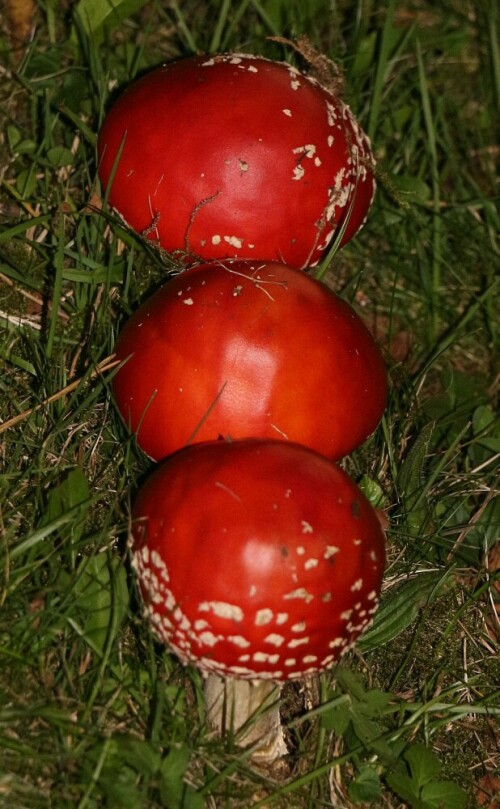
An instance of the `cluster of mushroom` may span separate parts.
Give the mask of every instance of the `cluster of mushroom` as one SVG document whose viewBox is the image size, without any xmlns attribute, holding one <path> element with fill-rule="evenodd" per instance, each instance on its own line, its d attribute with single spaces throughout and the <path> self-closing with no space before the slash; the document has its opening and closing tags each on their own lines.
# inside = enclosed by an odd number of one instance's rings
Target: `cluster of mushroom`
<svg viewBox="0 0 500 809">
<path fill-rule="evenodd" d="M 333 240 L 345 245 L 362 226 L 374 194 L 373 160 L 368 141 L 346 104 L 312 78 L 287 65 L 243 53 L 183 59 L 150 72 L 129 87 L 111 109 L 98 137 L 99 171 L 108 201 L 131 227 L 181 259 L 183 269 L 143 303 L 125 325 L 116 342 L 116 355 L 122 362 L 112 382 L 117 408 L 147 456 L 160 463 L 135 497 L 130 545 L 145 609 L 155 633 L 185 663 L 195 665 L 208 674 L 207 699 L 211 716 L 219 706 L 219 726 L 245 726 L 255 703 L 250 692 L 256 680 L 268 687 L 331 667 L 369 625 L 377 606 L 385 560 L 384 535 L 376 514 L 356 484 L 335 462 L 358 447 L 377 427 L 386 403 L 387 381 L 383 360 L 374 340 L 352 307 L 306 271 L 317 263 Z M 276 710 L 264 731 L 257 748 L 268 761 L 286 750 Z M 228 705 L 228 682 L 236 696 Z"/>
</svg>

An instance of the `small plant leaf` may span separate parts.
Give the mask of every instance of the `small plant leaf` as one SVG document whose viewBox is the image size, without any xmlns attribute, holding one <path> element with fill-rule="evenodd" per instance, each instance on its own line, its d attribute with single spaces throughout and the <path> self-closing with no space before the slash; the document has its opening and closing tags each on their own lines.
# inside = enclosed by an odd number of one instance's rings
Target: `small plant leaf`
<svg viewBox="0 0 500 809">
<path fill-rule="evenodd" d="M 47 158 L 53 167 L 63 167 L 72 165 L 74 161 L 74 154 L 68 149 L 61 146 L 56 146 L 48 150 L 47 154 Z"/>
<path fill-rule="evenodd" d="M 466 796 L 463 790 L 457 785 L 451 782 L 435 780 L 441 769 L 441 763 L 435 754 L 423 744 L 415 743 L 408 748 L 392 772 L 386 776 L 386 780 L 391 789 L 413 809 L 461 809 L 465 806 Z"/>
<path fill-rule="evenodd" d="M 108 639 L 109 632 L 115 636 L 127 612 L 129 600 L 129 596 L 125 570 L 116 556 L 109 556 L 105 552 L 91 556 L 80 565 L 74 591 L 78 607 L 83 610 L 85 616 L 84 627 L 84 636 L 92 646 L 102 652 Z"/>
<path fill-rule="evenodd" d="M 342 695 L 332 703 L 322 715 L 321 722 L 322 726 L 328 730 L 333 730 L 337 736 L 342 736 L 346 731 L 351 720 L 352 714 L 351 702 L 347 695 Z"/>
<path fill-rule="evenodd" d="M 369 475 L 364 474 L 359 482 L 359 486 L 370 503 L 375 508 L 381 508 L 384 506 L 386 498 L 382 488 L 379 483 L 368 476 Z"/>
<path fill-rule="evenodd" d="M 49 492 L 46 509 L 38 527 L 48 525 L 73 510 L 75 515 L 70 524 L 70 531 L 73 540 L 78 540 L 82 533 L 84 524 L 91 502 L 90 489 L 86 476 L 80 468 L 76 468 L 69 471 L 65 477 Z M 65 531 L 69 530 L 65 525 Z"/>
<path fill-rule="evenodd" d="M 436 775 L 438 775 L 441 769 L 441 764 L 433 752 L 421 744 L 413 744 L 407 750 L 404 756 L 410 768 L 412 778 L 416 785 L 420 787 L 433 780 Z"/>
<path fill-rule="evenodd" d="M 447 781 L 440 781 L 431 783 L 425 785 L 422 790 L 422 800 L 425 806 L 434 809 L 461 809 L 465 806 L 467 797 L 465 791 L 455 783 Z"/>
<path fill-rule="evenodd" d="M 431 190 L 428 184 L 420 178 L 406 175 L 391 175 L 390 181 L 398 197 L 401 197 L 404 202 L 414 204 L 426 205 L 431 197 Z"/>
<path fill-rule="evenodd" d="M 184 743 L 172 746 L 162 763 L 160 773 L 161 777 L 160 792 L 163 804 L 171 809 L 203 809 L 204 801 L 202 796 L 184 782 L 184 777 L 192 753 Z"/>
<path fill-rule="evenodd" d="M 431 422 L 424 426 L 421 432 L 415 439 L 400 468 L 397 478 L 398 488 L 404 500 L 408 533 L 412 536 L 418 536 L 424 523 L 428 516 L 428 503 L 424 496 L 425 488 L 425 461 L 434 432 L 435 424 Z"/>
<path fill-rule="evenodd" d="M 367 765 L 362 768 L 356 777 L 349 785 L 348 790 L 350 798 L 354 801 L 359 803 L 376 801 L 381 795 L 381 785 L 379 777 L 373 767 Z"/>
<path fill-rule="evenodd" d="M 422 573 L 406 581 L 396 590 L 388 595 L 382 602 L 375 616 L 374 622 L 371 628 L 365 632 L 363 636 L 358 642 L 360 649 L 368 650 L 378 648 L 392 640 L 413 623 L 422 607 L 434 599 L 441 590 L 446 577 L 440 572 Z"/>
<path fill-rule="evenodd" d="M 424 809 L 424 808 L 416 792 L 414 783 L 410 776 L 403 771 L 394 771 L 386 776 L 386 781 L 389 786 L 399 797 L 413 809 Z"/>
</svg>

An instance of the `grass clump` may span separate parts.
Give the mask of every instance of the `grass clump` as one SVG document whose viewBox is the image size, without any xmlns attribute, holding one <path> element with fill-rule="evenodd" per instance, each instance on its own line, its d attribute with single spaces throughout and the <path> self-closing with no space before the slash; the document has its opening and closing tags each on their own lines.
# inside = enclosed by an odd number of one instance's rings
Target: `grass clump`
<svg viewBox="0 0 500 809">
<path fill-rule="evenodd" d="M 497 6 L 478 1 L 433 3 L 341 3 L 257 2 L 117 3 L 99 18 L 91 0 L 30 6 L 35 27 L 29 39 L 6 17 L 0 32 L 2 135 L 0 142 L 0 392 L 1 400 L 0 451 L 0 804 L 7 807 L 150 807 L 347 806 L 476 807 L 480 781 L 498 769 L 499 506 L 498 339 L 498 224 L 496 167 L 500 97 L 500 59 L 496 42 Z M 366 227 L 353 243 L 324 266 L 325 280 L 355 305 L 382 343 L 391 369 L 391 394 L 383 425 L 345 465 L 389 520 L 389 559 L 383 601 L 373 629 L 335 672 L 286 690 L 283 713 L 292 753 L 273 773 L 255 768 L 231 740 L 216 741 L 206 729 L 200 679 L 153 642 L 142 620 L 126 551 L 130 498 L 149 465 L 118 420 L 109 397 L 112 346 L 121 322 L 174 266 L 101 207 L 95 160 L 95 135 L 116 89 L 152 65 L 201 50 L 242 49 L 300 64 L 298 53 L 266 37 L 303 37 L 343 67 L 347 99 L 372 138 L 379 169 L 379 191 Z"/>
</svg>

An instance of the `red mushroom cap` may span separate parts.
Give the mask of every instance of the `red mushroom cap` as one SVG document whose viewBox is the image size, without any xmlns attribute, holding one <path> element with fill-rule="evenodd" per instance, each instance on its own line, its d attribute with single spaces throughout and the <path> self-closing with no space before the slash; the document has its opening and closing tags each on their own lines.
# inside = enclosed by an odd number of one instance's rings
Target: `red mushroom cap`
<svg viewBox="0 0 500 809">
<path fill-rule="evenodd" d="M 202 259 L 237 258 L 276 260 L 299 268 L 315 265 L 349 215 L 341 244 L 348 242 L 363 224 L 375 192 L 373 158 L 368 140 L 347 105 L 316 82 L 289 65 L 246 54 L 228 54 L 211 57 L 196 57 L 177 61 L 154 70 L 133 83 L 114 104 L 104 122 L 98 137 L 99 173 L 110 203 L 134 230 L 146 234 L 168 252 L 182 251 Z"/>
<path fill-rule="evenodd" d="M 385 407 L 387 388 L 386 370 L 379 349 L 364 324 L 347 302 L 304 272 L 281 265 L 252 262 L 231 262 L 201 265 L 171 279 L 136 311 L 122 330 L 115 347 L 117 358 L 125 361 L 113 379 L 113 391 L 119 411 L 136 436 L 140 447 L 156 461 L 192 442 L 215 440 L 220 436 L 232 438 L 279 438 L 303 444 L 335 460 L 352 451 L 376 428 Z"/>
<path fill-rule="evenodd" d="M 133 558 L 145 607 L 155 633 L 186 663 L 191 663 L 208 672 L 244 679 L 293 679 L 328 668 L 351 646 L 370 623 L 377 606 L 385 560 L 384 535 L 374 510 L 349 475 L 326 459 L 301 446 L 271 441 L 211 442 L 187 448 L 164 462 L 140 489 L 133 511 Z"/>
</svg>

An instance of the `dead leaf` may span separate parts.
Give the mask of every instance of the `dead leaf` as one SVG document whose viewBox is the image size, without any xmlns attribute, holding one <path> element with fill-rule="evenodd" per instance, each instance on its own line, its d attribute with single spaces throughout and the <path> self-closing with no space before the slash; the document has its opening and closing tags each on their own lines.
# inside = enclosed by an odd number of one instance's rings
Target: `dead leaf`
<svg viewBox="0 0 500 809">
<path fill-rule="evenodd" d="M 498 809 L 500 806 L 500 777 L 497 777 L 490 773 L 488 773 L 482 777 L 479 781 L 476 793 L 476 798 L 478 805 L 487 807 L 487 809 Z"/>
</svg>

